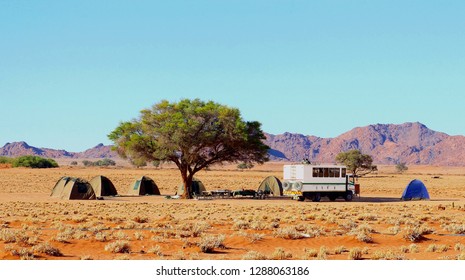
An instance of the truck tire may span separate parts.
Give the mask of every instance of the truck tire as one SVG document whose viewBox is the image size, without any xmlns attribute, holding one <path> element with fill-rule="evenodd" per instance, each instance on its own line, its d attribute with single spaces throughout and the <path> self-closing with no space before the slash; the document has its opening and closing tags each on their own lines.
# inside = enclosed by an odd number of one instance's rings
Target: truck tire
<svg viewBox="0 0 465 280">
<path fill-rule="evenodd" d="M 347 201 L 352 201 L 353 197 L 353 193 L 351 191 L 347 191 L 344 198 L 346 202 Z"/>
<path fill-rule="evenodd" d="M 299 196 L 298 199 L 298 201 L 304 201 L 305 199 L 305 197 L 303 196 Z"/>
<path fill-rule="evenodd" d="M 337 195 L 335 194 L 329 194 L 328 197 L 330 201 L 335 201 L 337 199 Z"/>
<path fill-rule="evenodd" d="M 315 202 L 319 202 L 321 199 L 321 194 L 319 193 L 315 193 L 313 196 L 312 201 Z"/>
</svg>

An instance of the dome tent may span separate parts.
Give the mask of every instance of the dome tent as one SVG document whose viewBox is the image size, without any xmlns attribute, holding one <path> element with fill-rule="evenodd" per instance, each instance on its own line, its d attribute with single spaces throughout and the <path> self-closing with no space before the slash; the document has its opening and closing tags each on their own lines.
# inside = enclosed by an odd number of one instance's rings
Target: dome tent
<svg viewBox="0 0 465 280">
<path fill-rule="evenodd" d="M 266 194 L 271 194 L 274 196 L 282 196 L 283 194 L 283 189 L 281 181 L 276 177 L 274 176 L 269 176 L 264 179 L 258 188 L 257 192 L 262 191 Z"/>
<path fill-rule="evenodd" d="M 202 192 L 206 191 L 206 189 L 203 183 L 199 180 L 195 178 L 193 178 L 191 188 L 191 194 L 194 195 L 201 195 L 202 193 Z M 184 193 L 184 183 L 180 183 L 182 184 L 178 185 L 177 193 L 175 194 L 179 195 L 183 195 Z"/>
<path fill-rule="evenodd" d="M 72 200 L 77 199 L 85 200 L 90 199 L 96 199 L 96 196 L 92 187 L 89 182 L 85 180 L 80 178 L 68 177 L 62 177 L 57 182 L 52 190 L 51 197 L 56 197 L 56 198 Z"/>
<path fill-rule="evenodd" d="M 410 182 L 405 189 L 402 195 L 401 199 L 404 200 L 422 200 L 424 199 L 429 201 L 430 197 L 426 187 L 422 181 L 415 179 Z"/>
<path fill-rule="evenodd" d="M 113 196 L 117 195 L 117 191 L 114 185 L 107 177 L 103 176 L 95 176 L 90 182 L 95 193 L 97 197 L 104 196 Z"/>
<path fill-rule="evenodd" d="M 154 181 L 150 178 L 145 176 L 142 176 L 142 177 L 134 181 L 134 182 L 129 188 L 128 195 L 160 195 L 160 192 L 158 187 Z"/>
</svg>

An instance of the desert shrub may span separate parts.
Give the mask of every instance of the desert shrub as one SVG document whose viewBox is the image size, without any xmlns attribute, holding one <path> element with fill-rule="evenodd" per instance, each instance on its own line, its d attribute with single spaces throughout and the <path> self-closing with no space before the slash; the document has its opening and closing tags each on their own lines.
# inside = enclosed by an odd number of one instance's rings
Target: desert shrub
<svg viewBox="0 0 465 280">
<path fill-rule="evenodd" d="M 237 166 L 237 169 L 242 170 L 247 169 L 251 169 L 255 166 L 251 163 L 245 162 L 241 162 L 243 163 L 239 163 Z"/>
<path fill-rule="evenodd" d="M 279 247 L 280 248 L 276 248 L 274 252 L 272 254 L 271 259 L 274 260 L 282 260 L 291 259 L 292 257 L 292 253 L 285 252 L 285 250 L 283 248 Z"/>
<path fill-rule="evenodd" d="M 258 241 L 263 240 L 263 239 L 265 236 L 265 234 L 262 234 L 254 233 L 252 234 L 247 236 L 251 242 L 252 243 L 254 243 Z"/>
<path fill-rule="evenodd" d="M 105 159 L 96 161 L 94 164 L 96 166 L 115 166 L 116 164 L 117 163 L 113 160 L 106 158 Z"/>
<path fill-rule="evenodd" d="M 223 235 L 203 235 L 201 239 L 197 244 L 200 249 L 203 253 L 210 253 L 214 252 L 215 249 L 220 248 L 224 248 L 224 244 L 223 243 L 225 236 Z"/>
<path fill-rule="evenodd" d="M 274 236 L 279 238 L 288 239 L 301 239 L 305 237 L 294 227 L 287 227 L 285 228 L 280 228 L 274 231 Z"/>
<path fill-rule="evenodd" d="M 254 251 L 250 251 L 248 252 L 242 256 L 242 260 L 267 260 L 267 257 L 264 255 L 258 252 Z"/>
<path fill-rule="evenodd" d="M 1 156 L 0 157 L 0 164 L 12 164 L 14 159 L 12 158 Z"/>
<path fill-rule="evenodd" d="M 112 253 L 130 253 L 130 244 L 126 241 L 116 241 L 111 243 L 110 243 L 105 246 L 105 251 L 108 251 Z"/>
<path fill-rule="evenodd" d="M 415 244 L 411 244 L 408 249 L 409 249 L 409 252 L 412 253 L 418 253 L 419 251 L 419 249 L 417 245 Z"/>
<path fill-rule="evenodd" d="M 334 252 L 336 255 L 339 255 L 343 253 L 348 251 L 347 250 L 344 246 L 340 246 L 336 248 L 335 247 Z"/>
<path fill-rule="evenodd" d="M 109 240 L 109 238 L 105 232 L 97 232 L 95 235 L 95 240 L 96 240 L 100 242 L 105 242 Z"/>
<path fill-rule="evenodd" d="M 136 231 L 138 232 L 134 232 L 134 236 L 135 240 L 143 240 L 145 237 L 142 232 Z"/>
<path fill-rule="evenodd" d="M 432 244 L 428 246 L 426 250 L 428 252 L 447 252 L 449 250 L 449 246 L 447 245 L 442 245 Z"/>
<path fill-rule="evenodd" d="M 157 246 L 151 247 L 148 251 L 148 253 L 156 255 L 160 257 L 163 257 L 164 255 L 162 251 L 161 252 L 161 247 L 159 245 L 155 245 Z"/>
<path fill-rule="evenodd" d="M 399 162 L 396 166 L 396 170 L 398 173 L 402 173 L 408 170 L 408 168 L 406 164 L 407 163 L 402 162 L 400 164 Z"/>
<path fill-rule="evenodd" d="M 308 260 L 315 258 L 318 256 L 318 251 L 314 249 L 306 248 L 304 250 L 304 255 L 303 259 Z"/>
<path fill-rule="evenodd" d="M 250 227 L 250 223 L 247 221 L 242 220 L 238 220 L 234 223 L 233 228 L 233 229 L 237 230 L 238 229 L 248 229 Z"/>
<path fill-rule="evenodd" d="M 88 167 L 93 166 L 104 167 L 111 166 L 115 166 L 116 164 L 117 163 L 113 160 L 106 158 L 102 160 L 98 160 L 94 162 L 87 160 L 83 160 L 82 162 L 84 166 Z"/>
<path fill-rule="evenodd" d="M 373 238 L 368 234 L 363 232 L 359 232 L 356 237 L 357 239 L 358 240 L 365 243 L 371 243 L 373 242 Z"/>
<path fill-rule="evenodd" d="M 401 254 L 397 254 L 389 250 L 387 251 L 375 251 L 372 258 L 375 260 L 404 260 L 406 259 L 404 255 Z"/>
<path fill-rule="evenodd" d="M 38 253 L 42 253 L 51 256 L 63 256 L 63 255 L 59 249 L 52 246 L 48 243 L 43 243 L 33 247 L 33 251 Z"/>
<path fill-rule="evenodd" d="M 77 161 L 74 161 L 70 162 L 70 165 L 73 166 L 77 166 L 78 164 L 78 162 Z"/>
<path fill-rule="evenodd" d="M 54 168 L 58 167 L 58 165 L 56 161 L 52 159 L 46 159 L 41 157 L 35 156 L 20 156 L 22 157 L 15 158 L 12 164 L 13 167 L 18 167 L 39 168 Z"/>
<path fill-rule="evenodd" d="M 358 247 L 350 249 L 348 259 L 351 260 L 362 260 L 363 258 L 362 250 L 359 248 Z"/>
<path fill-rule="evenodd" d="M 465 234 L 465 224 L 452 224 L 445 226 L 444 229 L 454 234 Z"/>
<path fill-rule="evenodd" d="M 409 226 L 405 228 L 403 232 L 403 238 L 408 241 L 413 242 L 417 242 L 421 241 L 424 237 L 423 235 L 429 232 L 424 228 L 416 226 L 417 227 L 411 227 Z"/>
<path fill-rule="evenodd" d="M 0 230 L 0 240 L 4 241 L 6 243 L 12 243 L 16 242 L 16 231 L 9 229 L 8 229 L 5 228 Z"/>
<path fill-rule="evenodd" d="M 16 248 L 12 246 L 5 246 L 5 252 L 9 252 L 12 256 L 17 256 L 22 260 L 33 260 L 35 256 L 33 250 L 32 250 L 28 248 L 20 247 L 21 248 Z"/>
<path fill-rule="evenodd" d="M 132 220 L 137 223 L 147 223 L 149 222 L 149 218 L 147 217 L 137 216 L 132 219 Z"/>
<path fill-rule="evenodd" d="M 456 243 L 454 246 L 454 250 L 457 251 L 465 251 L 465 245 L 464 245 L 460 243 Z"/>
<path fill-rule="evenodd" d="M 326 247 L 325 246 L 321 246 L 319 251 L 318 254 L 317 259 L 320 260 L 325 260 L 327 259 L 328 251 Z"/>
<path fill-rule="evenodd" d="M 93 166 L 93 162 L 88 160 L 84 160 L 83 159 L 82 164 L 87 167 L 92 166 Z"/>
</svg>

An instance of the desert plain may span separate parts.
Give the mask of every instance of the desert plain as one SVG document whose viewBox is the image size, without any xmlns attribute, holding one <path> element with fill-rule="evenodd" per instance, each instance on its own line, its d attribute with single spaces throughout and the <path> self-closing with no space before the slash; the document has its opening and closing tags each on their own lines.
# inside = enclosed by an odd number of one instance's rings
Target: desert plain
<svg viewBox="0 0 465 280">
<path fill-rule="evenodd" d="M 167 199 L 166 195 L 173 195 L 180 181 L 179 171 L 172 166 L 166 165 L 159 169 L 122 167 L 106 168 L 63 167 L 51 169 L 33 169 L 0 167 L 0 260 L 56 260 L 285 260 L 465 260 L 465 167 L 409 166 L 409 170 L 401 174 L 396 172 L 394 166 L 379 166 L 379 172 L 359 178 L 362 194 L 349 203 L 341 199 L 331 202 L 324 197 L 319 203 L 309 201 L 301 202 L 289 199 L 229 199 L 195 200 Z M 272 175 L 282 179 L 282 163 L 272 162 L 244 171 L 237 170 L 234 165 L 215 166 L 196 175 L 209 190 L 224 189 L 256 189 L 265 177 Z M 60 200 L 49 196 L 56 182 L 63 176 L 81 177 L 88 180 L 97 175 L 103 175 L 112 180 L 120 196 L 88 201 L 78 200 Z M 162 196 L 124 196 L 132 182 L 143 174 L 156 181 Z M 431 201 L 401 201 L 400 197 L 407 184 L 414 179 L 420 179 L 427 185 Z"/>
</svg>

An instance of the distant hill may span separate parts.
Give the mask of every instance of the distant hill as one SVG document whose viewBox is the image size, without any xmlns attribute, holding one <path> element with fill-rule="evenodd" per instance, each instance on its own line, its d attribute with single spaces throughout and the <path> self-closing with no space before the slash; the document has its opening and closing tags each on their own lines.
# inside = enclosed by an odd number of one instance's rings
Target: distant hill
<svg viewBox="0 0 465 280">
<path fill-rule="evenodd" d="M 355 128 L 335 138 L 322 138 L 315 136 L 307 136 L 300 134 L 286 133 L 278 135 L 266 134 L 266 144 L 272 148 L 270 155 L 273 160 L 281 160 L 300 161 L 306 158 L 314 162 L 332 163 L 339 152 L 353 149 L 357 149 L 372 156 L 376 164 L 395 164 L 401 162 L 409 164 L 440 165 L 452 165 L 465 166 L 465 136 L 450 136 L 444 133 L 434 131 L 428 128 L 423 123 L 406 123 L 398 125 L 390 124 L 378 124 Z"/>
<path fill-rule="evenodd" d="M 444 133 L 431 130 L 423 124 L 417 122 L 397 125 L 393 124 L 378 124 L 355 128 L 334 138 L 324 138 L 287 132 L 279 135 L 267 134 L 264 142 L 271 148 L 269 152 L 271 160 L 300 162 L 304 159 L 308 159 L 313 162 L 332 163 L 339 152 L 354 149 L 359 149 L 364 153 L 369 154 L 373 157 L 376 164 L 395 164 L 403 161 L 409 165 L 420 165 L 465 166 L 465 136 L 450 136 Z M 111 150 L 111 146 L 100 144 L 85 151 L 76 153 L 67 151 L 33 147 L 24 142 L 6 143 L 0 150 L 0 156 L 16 157 L 23 155 L 34 155 L 51 158 L 71 158 L 75 159 L 86 158 L 118 158 L 117 153 Z"/>
<path fill-rule="evenodd" d="M 30 146 L 25 142 L 21 141 L 21 142 L 6 143 L 0 150 L 0 156 L 15 157 L 27 155 L 32 155 L 39 156 L 47 158 L 77 158 L 75 159 L 84 158 L 118 158 L 117 152 L 111 151 L 111 146 L 107 146 L 100 144 L 94 147 L 83 152 L 76 153 L 74 152 L 68 152 L 64 150 L 58 150 L 47 148 L 39 148 Z"/>
</svg>

